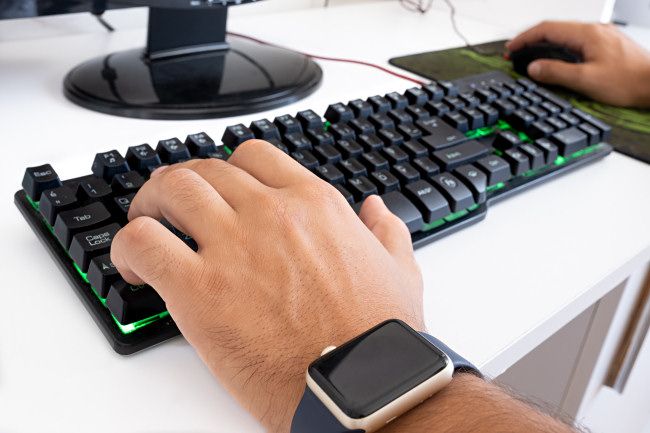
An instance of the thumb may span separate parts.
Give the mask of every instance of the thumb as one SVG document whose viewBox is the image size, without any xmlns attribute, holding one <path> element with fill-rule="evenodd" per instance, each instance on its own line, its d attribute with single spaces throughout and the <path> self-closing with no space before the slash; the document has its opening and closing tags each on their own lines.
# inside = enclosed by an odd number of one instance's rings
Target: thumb
<svg viewBox="0 0 650 433">
<path fill-rule="evenodd" d="M 362 221 L 389 252 L 394 257 L 405 265 L 405 260 L 413 261 L 413 250 L 410 233 L 405 224 L 387 208 L 383 201 L 379 196 L 374 195 L 367 198 L 362 205 L 359 216 Z"/>
<path fill-rule="evenodd" d="M 532 62 L 528 67 L 528 73 L 531 78 L 537 81 L 548 84 L 558 85 L 577 90 L 581 89 L 582 83 L 582 72 L 585 64 L 576 64 L 558 60 L 543 59 Z"/>
</svg>

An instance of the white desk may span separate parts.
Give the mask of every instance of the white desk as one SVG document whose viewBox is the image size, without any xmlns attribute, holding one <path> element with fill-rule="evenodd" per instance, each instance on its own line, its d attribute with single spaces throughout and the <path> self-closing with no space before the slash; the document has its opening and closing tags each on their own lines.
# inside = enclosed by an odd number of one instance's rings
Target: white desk
<svg viewBox="0 0 650 433">
<path fill-rule="evenodd" d="M 0 198 L 4 206 L 0 216 L 0 274 L 3 281 L 0 296 L 0 430 L 4 432 L 244 432 L 258 432 L 262 429 L 220 388 L 186 342 L 180 338 L 127 358 L 114 353 L 60 272 L 12 204 L 26 166 L 50 162 L 64 179 L 87 173 L 96 152 L 201 131 L 217 137 L 232 120 L 171 122 L 124 119 L 87 111 L 66 101 L 61 92 L 62 76 L 77 63 L 99 54 L 142 45 L 144 30 L 132 29 L 109 34 L 98 31 L 50 38 L 0 43 L 0 141 L 2 146 Z M 497 375 L 614 287 L 636 268 L 650 259 L 650 201 L 648 197 L 650 167 L 616 153 L 604 160 L 492 207 L 485 221 L 417 251 L 424 275 L 427 326 L 433 333 L 481 366 L 487 374 Z M 364 5 L 242 18 L 233 9 L 231 29 L 313 52 L 385 62 L 391 56 L 458 45 L 445 12 L 436 10 L 425 16 L 408 13 L 393 3 L 382 2 L 370 7 Z M 329 103 L 410 87 L 409 83 L 374 70 L 346 64 L 323 62 L 324 80 L 320 91 L 292 106 L 242 118 L 242 123 L 304 108 L 324 109 Z M 459 18 L 474 42 L 508 36 L 514 29 Z"/>
</svg>

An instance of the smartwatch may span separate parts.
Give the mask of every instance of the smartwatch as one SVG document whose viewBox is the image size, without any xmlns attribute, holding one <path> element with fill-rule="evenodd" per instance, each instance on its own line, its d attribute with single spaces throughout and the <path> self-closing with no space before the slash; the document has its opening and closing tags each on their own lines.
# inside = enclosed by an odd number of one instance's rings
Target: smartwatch
<svg viewBox="0 0 650 433">
<path fill-rule="evenodd" d="M 357 337 L 338 347 L 327 347 L 322 355 L 309 366 L 306 374 L 307 386 L 292 421 L 291 433 L 367 433 L 377 430 L 427 399 L 450 383 L 455 372 L 469 372 L 481 377 L 479 370 L 432 336 L 417 332 L 400 320 L 392 319 L 381 323 Z"/>
</svg>

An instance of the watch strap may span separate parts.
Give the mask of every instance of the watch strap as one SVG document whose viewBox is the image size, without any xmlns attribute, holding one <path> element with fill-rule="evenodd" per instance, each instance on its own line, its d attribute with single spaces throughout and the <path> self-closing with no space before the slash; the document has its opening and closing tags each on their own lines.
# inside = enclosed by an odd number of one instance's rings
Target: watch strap
<svg viewBox="0 0 650 433">
<path fill-rule="evenodd" d="M 441 341 L 434 337 L 421 331 L 420 334 L 449 357 L 454 366 L 454 374 L 459 372 L 464 373 L 471 373 L 482 378 L 482 375 L 478 369 L 470 362 L 458 354 Z"/>
</svg>

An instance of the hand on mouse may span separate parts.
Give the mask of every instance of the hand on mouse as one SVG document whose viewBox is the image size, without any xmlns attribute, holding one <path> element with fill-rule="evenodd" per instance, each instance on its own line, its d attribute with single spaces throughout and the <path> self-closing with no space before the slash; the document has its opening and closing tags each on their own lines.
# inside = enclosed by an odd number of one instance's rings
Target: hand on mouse
<svg viewBox="0 0 650 433">
<path fill-rule="evenodd" d="M 406 225 L 388 210 L 377 195 L 367 198 L 358 217 L 339 192 L 273 146 L 255 139 L 240 145 L 227 162 L 219 160 L 195 160 L 158 170 L 136 195 L 129 212 L 130 222 L 115 236 L 110 258 L 126 280 L 133 284 L 148 283 L 158 291 L 181 331 L 225 388 L 270 430 L 286 432 L 305 386 L 305 370 L 327 345 L 338 345 L 388 318 L 398 318 L 423 331 L 422 284 Z M 158 222 L 162 217 L 195 239 L 200 247 L 196 253 Z"/>
<path fill-rule="evenodd" d="M 650 107 L 650 53 L 631 40 L 612 25 L 569 22 L 544 22 L 517 36 L 505 45 L 509 52 L 517 51 L 527 45 L 543 41 L 561 45 L 582 54 L 585 63 L 575 64 L 554 60 L 542 59 L 531 63 L 528 68 L 528 73 L 531 78 L 543 83 L 563 86 L 584 94 L 595 100 L 614 105 L 636 107 Z"/>
</svg>

